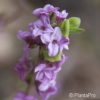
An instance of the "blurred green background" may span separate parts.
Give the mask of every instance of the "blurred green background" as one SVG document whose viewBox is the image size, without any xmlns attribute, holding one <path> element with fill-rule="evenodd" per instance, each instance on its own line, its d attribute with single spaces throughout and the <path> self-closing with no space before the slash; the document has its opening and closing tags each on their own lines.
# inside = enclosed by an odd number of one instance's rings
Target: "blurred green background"
<svg viewBox="0 0 100 100">
<path fill-rule="evenodd" d="M 25 90 L 26 86 L 25 82 L 20 81 L 17 75 L 13 70 L 14 65 L 16 64 L 23 53 L 23 42 L 17 39 L 16 35 L 18 30 L 23 29 L 21 30 L 26 30 L 27 28 L 28 23 L 34 20 L 35 20 L 35 18 L 32 14 L 32 12 L 35 8 L 39 7 L 43 7 L 44 5 L 49 3 L 59 7 L 62 9 L 66 9 L 69 14 L 69 18 L 71 16 L 80 17 L 82 21 L 81 27 L 87 30 L 83 33 L 70 36 L 70 47 L 69 51 L 65 52 L 69 57 L 68 59 L 63 66 L 62 71 L 61 70 L 59 74 L 57 80 L 61 89 L 60 89 L 58 94 L 51 98 L 50 100 L 100 100 L 100 0 L 0 0 L 0 100 L 12 100 L 12 98 L 18 90 Z M 68 97 L 69 93 L 86 93 L 92 93 L 96 94 L 96 98 L 72 98 Z M 35 55 L 36 51 L 33 51 L 33 56 L 35 59 L 36 53 Z"/>
</svg>

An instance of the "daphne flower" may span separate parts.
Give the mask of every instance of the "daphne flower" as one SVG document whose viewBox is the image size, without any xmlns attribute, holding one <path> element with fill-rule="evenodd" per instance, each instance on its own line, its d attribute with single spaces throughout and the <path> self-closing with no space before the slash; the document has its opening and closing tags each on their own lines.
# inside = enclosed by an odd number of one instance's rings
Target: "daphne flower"
<svg viewBox="0 0 100 100">
<path fill-rule="evenodd" d="M 55 84 L 56 86 L 56 81 L 54 80 L 50 80 L 52 81 L 48 81 L 48 83 L 40 83 L 39 87 L 38 85 L 38 90 L 41 91 L 46 91 L 51 87 L 56 87 Z"/>
<path fill-rule="evenodd" d="M 50 24 L 45 21 L 41 20 L 37 20 L 39 21 L 34 22 L 34 28 L 32 34 L 34 37 L 34 38 L 40 36 L 42 36 L 42 34 L 48 34 L 52 32 L 53 30 L 53 29 Z"/>
<path fill-rule="evenodd" d="M 51 34 L 44 35 L 46 34 L 44 34 L 41 39 L 45 45 L 46 44 L 47 44 L 48 50 L 49 54 L 48 52 L 49 56 L 53 56 L 52 57 L 57 55 L 57 54 L 63 50 L 63 48 L 68 49 L 68 39 L 64 37 L 63 36 L 59 27 L 55 27 L 54 32 Z"/>
<path fill-rule="evenodd" d="M 36 76 L 36 81 L 40 82 L 39 88 L 37 88 L 41 91 L 45 91 L 50 87 L 55 85 L 56 73 L 55 75 L 54 68 L 55 70 L 54 66 L 50 66 L 49 64 L 42 63 L 44 64 L 38 64 L 40 65 L 36 66 L 35 70 Z"/>
<path fill-rule="evenodd" d="M 69 43 L 67 38 L 63 37 L 61 31 L 59 27 L 56 27 L 53 34 L 52 33 L 51 41 L 48 46 L 48 48 L 49 56 L 53 56 L 52 57 L 57 55 L 59 53 L 63 51 L 61 50 L 65 49 L 63 48 L 68 49 L 68 43 Z"/>
<path fill-rule="evenodd" d="M 33 14 L 37 16 L 44 15 L 49 15 L 50 12 L 55 12 L 59 10 L 59 8 L 57 7 L 55 7 L 49 4 L 48 3 L 45 7 L 44 5 L 44 8 L 39 8 L 33 11 Z"/>
<path fill-rule="evenodd" d="M 69 42 L 69 38 L 67 36 L 66 38 L 64 37 L 63 36 L 59 44 L 60 46 L 60 52 L 64 51 L 63 50 L 63 49 L 68 50 L 69 50 L 69 46 L 68 48 Z"/>
<path fill-rule="evenodd" d="M 19 31 L 17 37 L 22 40 L 24 40 L 26 44 L 30 47 L 31 46 L 35 43 L 35 39 L 33 37 L 31 32 L 29 31 Z"/>
<path fill-rule="evenodd" d="M 47 91 L 50 87 L 54 87 L 56 84 L 56 78 L 57 74 L 61 69 L 61 67 L 64 62 L 66 58 L 63 54 L 62 59 L 61 61 L 53 62 L 54 63 L 48 62 L 44 62 L 40 64 L 37 66 L 36 65 L 35 71 L 36 75 L 36 79 L 34 79 L 38 82 L 39 82 L 38 86 L 37 86 L 39 91 Z"/>
<path fill-rule="evenodd" d="M 47 12 L 51 13 L 49 12 L 55 12 L 59 10 L 59 7 L 55 7 L 52 5 L 48 4 L 47 5 L 46 4 L 44 8 Z"/>
<path fill-rule="evenodd" d="M 21 58 L 19 62 L 15 67 L 15 71 L 19 73 L 18 74 L 21 80 L 24 80 L 29 72 L 30 72 L 32 68 L 30 67 L 32 67 L 31 64 L 29 57 L 29 55 L 28 54 L 24 54 L 22 58 Z"/>
<path fill-rule="evenodd" d="M 21 92 L 18 92 L 16 96 L 13 100 L 38 100 L 36 98 L 30 95 L 26 96 L 25 93 Z"/>
<path fill-rule="evenodd" d="M 62 57 L 61 61 L 58 61 L 51 63 L 51 66 L 55 66 L 54 72 L 57 73 L 61 70 L 63 63 L 67 60 L 65 59 L 69 58 L 64 55 L 62 55 Z"/>
<path fill-rule="evenodd" d="M 44 91 L 39 91 L 40 96 L 41 95 L 43 100 L 48 100 L 50 96 L 51 96 L 57 93 L 57 87 L 55 86 L 51 86 L 53 87 L 48 88 L 48 90 Z"/>
<path fill-rule="evenodd" d="M 22 40 L 26 41 L 27 43 L 31 40 L 33 39 L 32 36 L 31 32 L 27 31 L 19 31 L 17 37 Z"/>
<path fill-rule="evenodd" d="M 44 82 L 47 83 L 48 81 L 53 80 L 57 77 L 55 76 L 54 69 L 55 69 L 55 66 L 53 66 L 52 64 L 48 63 L 39 64 L 38 66 L 36 66 L 36 68 L 35 68 L 35 73 L 38 73 L 36 74 L 36 80 L 38 80 L 39 82 Z M 52 66 L 51 65 L 52 65 Z"/>
<path fill-rule="evenodd" d="M 67 18 L 68 14 L 66 11 L 67 10 L 63 10 L 62 12 L 57 11 L 56 14 L 56 21 L 59 23 L 63 21 L 63 20 Z"/>
</svg>

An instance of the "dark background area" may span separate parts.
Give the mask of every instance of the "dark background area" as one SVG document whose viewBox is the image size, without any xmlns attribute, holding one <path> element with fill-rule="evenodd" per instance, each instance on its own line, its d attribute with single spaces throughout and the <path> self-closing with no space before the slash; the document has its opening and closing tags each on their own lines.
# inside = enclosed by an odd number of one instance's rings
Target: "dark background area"
<svg viewBox="0 0 100 100">
<path fill-rule="evenodd" d="M 32 12 L 35 8 L 39 7 L 43 7 L 45 4 L 49 4 L 49 3 L 55 6 L 57 6 L 61 8 L 61 10 L 65 9 L 69 14 L 68 18 L 69 17 L 73 16 L 80 17 L 82 21 L 81 27 L 85 29 L 85 33 L 77 34 L 70 36 L 70 47 L 69 51 L 65 52 L 69 57 L 68 59 L 63 66 L 62 69 L 59 74 L 58 77 L 57 81 L 58 81 L 60 87 L 61 87 L 58 94 L 51 98 L 50 100 L 86 100 L 86 98 L 69 98 L 69 93 L 86 93 L 92 93 L 96 94 L 96 98 L 88 98 L 88 100 L 99 100 L 100 98 L 100 0 L 0 0 L 0 100 L 12 100 L 12 98 L 16 93 L 16 91 L 23 90 L 23 92 L 26 87 L 26 85 L 24 82 L 20 81 L 17 75 L 18 74 L 13 71 L 13 68 L 18 61 L 21 56 L 22 56 L 23 52 L 23 42 L 18 40 L 16 36 L 17 32 L 17 31 L 21 29 L 26 30 L 27 28 L 28 23 L 36 19 L 35 18 L 32 14 Z M 34 60 L 36 55 L 36 53 L 34 49 L 33 54 Z"/>
</svg>

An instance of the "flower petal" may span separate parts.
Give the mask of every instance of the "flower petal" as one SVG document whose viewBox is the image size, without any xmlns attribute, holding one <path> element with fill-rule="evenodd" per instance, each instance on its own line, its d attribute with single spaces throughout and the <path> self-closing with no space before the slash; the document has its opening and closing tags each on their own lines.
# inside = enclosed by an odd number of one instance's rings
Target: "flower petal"
<svg viewBox="0 0 100 100">
<path fill-rule="evenodd" d="M 36 72 L 43 70 L 46 66 L 45 64 L 38 64 L 40 65 L 36 66 L 35 71 Z"/>
<path fill-rule="evenodd" d="M 50 34 L 43 34 L 42 33 L 41 38 L 42 43 L 46 44 L 50 42 Z"/>
<path fill-rule="evenodd" d="M 61 31 L 59 27 L 55 27 L 54 32 L 52 36 L 53 40 L 55 40 L 60 41 L 62 37 L 62 35 Z"/>
<path fill-rule="evenodd" d="M 38 88 L 39 88 L 40 91 L 46 91 L 49 87 L 49 82 L 48 84 L 46 83 L 47 84 L 41 83 L 43 84 L 40 84 Z"/>
<path fill-rule="evenodd" d="M 58 44 L 53 43 L 55 44 L 51 43 L 49 43 L 48 48 L 49 52 L 49 56 L 53 56 L 52 57 L 57 55 L 59 51 L 59 47 Z"/>
</svg>

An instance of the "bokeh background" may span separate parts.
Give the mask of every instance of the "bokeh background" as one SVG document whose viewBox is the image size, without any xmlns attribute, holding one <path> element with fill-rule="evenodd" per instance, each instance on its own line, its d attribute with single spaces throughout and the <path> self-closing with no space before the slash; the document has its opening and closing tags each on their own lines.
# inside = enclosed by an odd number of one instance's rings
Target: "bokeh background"
<svg viewBox="0 0 100 100">
<path fill-rule="evenodd" d="M 32 10 L 33 10 L 38 7 L 42 7 L 46 4 L 49 3 L 59 7 L 62 9 L 66 9 L 69 13 L 69 17 L 72 16 L 80 17 L 82 21 L 81 27 L 87 30 L 83 33 L 70 36 L 70 47 L 69 51 L 65 52 L 67 56 L 68 54 L 68 59 L 63 66 L 63 67 L 58 76 L 57 80 L 61 89 L 60 89 L 58 94 L 53 97 L 50 98 L 50 100 L 100 100 L 100 0 L 0 0 L 0 100 L 12 100 L 12 98 L 16 93 L 16 91 L 25 89 L 26 85 L 24 82 L 20 81 L 17 75 L 13 70 L 14 65 L 16 64 L 23 53 L 23 42 L 18 40 L 16 36 L 18 30 L 23 29 L 21 30 L 26 30 L 27 28 L 28 23 L 34 20 L 35 20 L 35 18 L 32 14 Z M 96 94 L 96 98 L 72 98 L 68 97 L 69 93 L 79 93 L 81 94 L 92 93 Z M 33 51 L 33 55 L 35 59 L 36 54 Z"/>
</svg>

